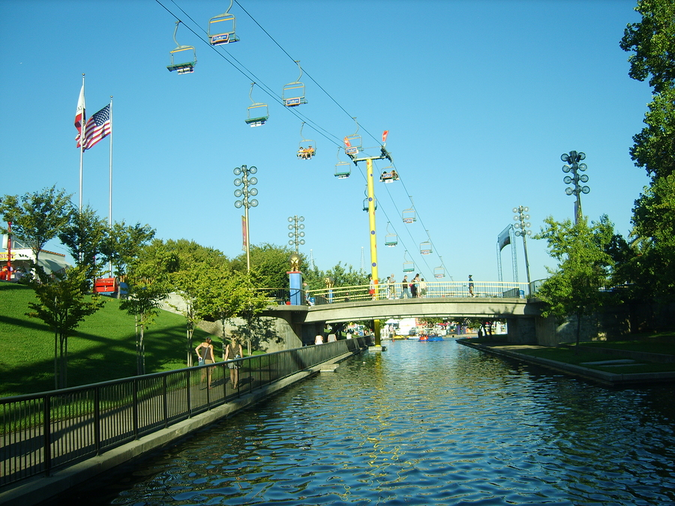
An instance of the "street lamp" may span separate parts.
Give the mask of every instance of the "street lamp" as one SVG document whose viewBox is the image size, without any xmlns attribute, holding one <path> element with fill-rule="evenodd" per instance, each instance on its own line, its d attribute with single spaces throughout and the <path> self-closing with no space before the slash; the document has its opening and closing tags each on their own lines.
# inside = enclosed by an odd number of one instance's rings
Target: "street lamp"
<svg viewBox="0 0 675 506">
<path fill-rule="evenodd" d="M 515 214 L 514 219 L 516 222 L 514 225 L 516 236 L 522 236 L 523 240 L 525 262 L 528 286 L 528 295 L 531 295 L 531 282 L 526 237 L 531 234 L 531 230 L 528 229 L 531 225 L 529 221 L 530 217 L 527 213 L 530 209 L 528 207 L 520 206 L 512 208 Z"/>
<path fill-rule="evenodd" d="M 296 254 L 298 253 L 299 245 L 305 245 L 305 240 L 301 238 L 304 237 L 306 232 L 302 231 L 305 227 L 303 223 L 305 217 L 296 215 L 288 218 L 289 223 L 288 228 L 290 231 L 288 234 L 289 238 L 291 238 L 288 243 L 289 245 L 294 246 Z"/>
<path fill-rule="evenodd" d="M 561 155 L 561 160 L 567 163 L 561 168 L 565 174 L 571 172 L 572 176 L 567 175 L 563 178 L 564 184 L 573 184 L 575 188 L 567 187 L 565 191 L 567 195 L 576 195 L 574 210 L 575 220 L 575 226 L 581 221 L 582 213 L 580 193 L 588 194 L 590 191 L 590 187 L 579 184 L 588 182 L 589 178 L 586 174 L 579 175 L 578 171 L 585 171 L 588 166 L 584 163 L 578 163 L 586 158 L 585 153 L 581 152 L 571 151 Z"/>
<path fill-rule="evenodd" d="M 244 237 L 244 244 L 246 252 L 247 264 L 247 271 L 250 272 L 250 252 L 249 229 L 249 208 L 258 206 L 258 201 L 255 199 L 249 199 L 250 196 L 256 196 L 258 192 L 257 188 L 248 188 L 258 183 L 257 177 L 249 177 L 249 174 L 254 174 L 258 171 L 254 165 L 249 168 L 244 164 L 240 167 L 236 167 L 233 172 L 237 176 L 241 175 L 241 178 L 237 177 L 234 181 L 234 185 L 241 188 L 237 188 L 234 192 L 234 196 L 242 199 L 234 202 L 235 207 L 239 209 L 243 206 L 245 210 L 244 225 L 243 229 Z"/>
</svg>

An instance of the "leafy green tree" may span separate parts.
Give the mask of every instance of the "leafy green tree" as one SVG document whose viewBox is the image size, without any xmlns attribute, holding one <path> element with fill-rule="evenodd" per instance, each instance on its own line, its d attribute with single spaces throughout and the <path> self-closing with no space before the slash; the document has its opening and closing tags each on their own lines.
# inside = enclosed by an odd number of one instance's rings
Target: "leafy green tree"
<svg viewBox="0 0 675 506">
<path fill-rule="evenodd" d="M 599 222 L 589 225 L 585 217 L 576 225 L 569 220 L 557 223 L 551 216 L 545 219 L 546 226 L 534 239 L 547 239 L 549 253 L 559 264 L 556 269 L 546 268 L 551 275 L 538 290 L 537 295 L 546 305 L 541 314 L 545 317 L 552 316 L 560 323 L 571 316 L 576 316 L 576 341 L 579 345 L 581 321 L 583 317 L 594 313 L 605 302 L 600 288 L 607 286 L 613 264 L 611 256 L 607 252 L 609 245 L 614 237 L 613 226 L 606 216 L 602 216 Z"/>
<path fill-rule="evenodd" d="M 89 205 L 81 210 L 73 209 L 69 223 L 62 228 L 58 235 L 59 239 L 67 248 L 78 266 L 83 266 L 88 280 L 93 281 L 103 268 L 105 261 L 103 250 L 108 240 L 108 226 L 104 219 L 99 218 L 94 210 Z"/>
<path fill-rule="evenodd" d="M 294 250 L 287 247 L 281 247 L 271 244 L 265 243 L 258 246 L 252 245 L 250 249 L 251 263 L 251 278 L 253 283 L 260 288 L 287 288 L 289 283 L 287 272 L 289 271 L 290 265 L 290 257 Z M 244 253 L 232 261 L 232 269 L 239 272 L 246 272 L 246 257 Z"/>
<path fill-rule="evenodd" d="M 54 332 L 54 366 L 55 388 L 65 388 L 67 384 L 67 369 L 68 337 L 73 335 L 80 322 L 103 306 L 104 302 L 96 295 L 90 296 L 86 295 L 87 270 L 85 266 L 79 266 L 68 270 L 64 273 L 55 273 L 53 278 L 45 277 L 40 281 L 36 281 L 32 283 L 38 302 L 28 303 L 32 310 L 27 316 L 42 319 Z"/>
<path fill-rule="evenodd" d="M 146 330 L 153 322 L 159 312 L 160 302 L 165 299 L 171 289 L 170 274 L 177 269 L 178 260 L 174 253 L 168 252 L 156 242 L 146 246 L 139 251 L 139 255 L 128 265 L 128 272 L 127 276 L 128 292 L 127 298 L 120 305 L 120 309 L 125 310 L 134 317 L 135 325 L 135 340 L 137 356 L 137 375 L 145 374 L 145 346 L 144 339 Z"/>
<path fill-rule="evenodd" d="M 108 235 L 108 241 L 104 244 L 103 251 L 106 257 L 106 261 L 111 262 L 116 276 L 123 277 L 126 273 L 127 267 L 139 254 L 140 250 L 154 238 L 155 230 L 148 225 L 141 226 L 140 223 L 133 225 L 127 225 L 123 221 L 114 223 Z"/>
<path fill-rule="evenodd" d="M 653 90 L 653 99 L 645 116 L 643 130 L 633 137 L 634 144 L 630 150 L 631 156 L 637 166 L 645 169 L 652 179 L 650 187 L 646 188 L 635 204 L 633 211 L 633 239 L 628 248 L 625 243 L 621 249 L 624 263 L 617 273 L 624 282 L 632 284 L 634 295 L 646 300 L 669 302 L 675 300 L 675 288 L 672 283 L 675 260 L 675 242 L 673 238 L 673 208 L 675 160 L 675 4 L 672 0 L 639 0 L 636 9 L 642 16 L 641 22 L 629 24 L 620 43 L 621 48 L 632 53 L 629 58 L 630 66 L 629 76 L 640 81 L 648 81 Z"/>
<path fill-rule="evenodd" d="M 68 224 L 71 217 L 72 204 L 70 200 L 72 194 L 66 194 L 64 190 L 57 190 L 54 186 L 39 192 L 27 193 L 20 197 L 7 195 L 0 200 L 0 212 L 5 222 L 12 222 L 12 234 L 31 248 L 35 259 L 35 263 L 38 264 L 40 252 L 48 241 L 55 238 L 64 227 Z M 7 233 L 7 229 L 0 228 L 3 233 Z"/>
</svg>

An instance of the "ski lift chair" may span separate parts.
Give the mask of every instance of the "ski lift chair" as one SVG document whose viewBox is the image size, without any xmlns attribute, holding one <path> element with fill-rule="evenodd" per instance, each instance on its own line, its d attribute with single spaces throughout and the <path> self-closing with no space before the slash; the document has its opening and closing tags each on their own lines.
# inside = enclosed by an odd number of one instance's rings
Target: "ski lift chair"
<svg viewBox="0 0 675 506">
<path fill-rule="evenodd" d="M 236 34 L 236 19 L 234 15 L 229 13 L 229 10 L 232 6 L 234 0 L 231 0 L 230 5 L 225 13 L 215 16 L 210 19 L 207 32 L 208 34 L 210 44 L 214 46 L 236 42 L 240 40 Z"/>
<path fill-rule="evenodd" d="M 170 51 L 171 64 L 166 67 L 171 72 L 175 71 L 180 74 L 192 73 L 197 62 L 196 51 L 193 46 L 177 44 L 176 34 L 180 21 L 176 21 L 173 39 L 177 46 L 174 50 Z M 181 56 L 190 55 L 191 54 L 192 58 L 186 61 L 182 60 L 176 60 L 176 56 Z"/>
</svg>

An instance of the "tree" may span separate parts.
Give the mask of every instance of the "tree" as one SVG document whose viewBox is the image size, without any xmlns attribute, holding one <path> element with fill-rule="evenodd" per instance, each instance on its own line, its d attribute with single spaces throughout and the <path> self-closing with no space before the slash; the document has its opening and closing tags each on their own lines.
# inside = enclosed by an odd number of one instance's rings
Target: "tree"
<svg viewBox="0 0 675 506">
<path fill-rule="evenodd" d="M 137 355 L 137 375 L 145 374 L 145 346 L 144 341 L 145 331 L 153 322 L 159 311 L 159 303 L 166 297 L 170 290 L 169 274 L 176 270 L 177 262 L 176 256 L 155 244 L 151 244 L 141 249 L 138 256 L 131 262 L 127 278 L 128 286 L 128 296 L 120 305 L 120 309 L 125 310 L 134 317 L 135 325 L 135 340 Z"/>
<path fill-rule="evenodd" d="M 80 322 L 103 306 L 104 302 L 97 295 L 89 296 L 85 295 L 87 278 L 85 266 L 68 269 L 65 273 L 55 273 L 53 278 L 44 277 L 41 281 L 36 280 L 32 283 L 38 302 L 28 303 L 32 311 L 26 314 L 31 317 L 40 318 L 54 331 L 55 340 L 54 355 L 54 366 L 55 388 L 65 388 L 67 384 L 67 341 L 69 336 L 73 335 Z"/>
<path fill-rule="evenodd" d="M 156 231 L 148 225 L 141 226 L 140 223 L 133 225 L 127 225 L 123 221 L 114 223 L 108 235 L 108 241 L 104 244 L 103 251 L 106 257 L 106 261 L 113 263 L 114 273 L 116 276 L 123 277 L 126 273 L 127 266 L 137 257 L 141 249 L 153 239 Z"/>
<path fill-rule="evenodd" d="M 650 187 L 645 189 L 633 208 L 633 239 L 629 247 L 623 247 L 622 252 L 625 262 L 619 273 L 626 283 L 634 283 L 634 292 L 645 300 L 653 300 L 667 302 L 675 300 L 675 289 L 672 285 L 673 267 L 675 263 L 675 242 L 672 237 L 675 188 L 673 177 L 675 173 L 675 57 L 675 4 L 670 0 L 639 0 L 636 9 L 642 16 L 641 22 L 627 25 L 620 45 L 623 50 L 633 52 L 629 58 L 630 66 L 629 76 L 640 81 L 649 80 L 649 84 L 653 89 L 653 99 L 645 116 L 643 130 L 633 137 L 634 143 L 630 150 L 631 156 L 638 167 L 643 167 L 652 178 Z"/>
<path fill-rule="evenodd" d="M 103 250 L 108 240 L 108 227 L 105 221 L 97 216 L 95 212 L 89 205 L 81 210 L 73 210 L 68 224 L 63 227 L 58 235 L 59 239 L 68 249 L 75 261 L 76 265 L 85 267 L 87 279 L 93 281 L 102 269 L 105 263 L 105 257 Z"/>
<path fill-rule="evenodd" d="M 546 227 L 534 239 L 547 239 L 549 254 L 560 263 L 557 269 L 546 268 L 551 275 L 538 290 L 537 295 L 545 304 L 545 308 L 542 312 L 543 317 L 553 316 L 560 323 L 570 316 L 576 316 L 576 343 L 579 344 L 581 320 L 584 316 L 592 314 L 603 305 L 604 300 L 601 288 L 607 285 L 613 263 L 607 249 L 614 236 L 613 227 L 606 216 L 602 216 L 599 222 L 589 225 L 585 217 L 576 225 L 569 220 L 557 223 L 551 216 L 545 219 Z"/>
<path fill-rule="evenodd" d="M 70 199 L 72 194 L 66 194 L 64 190 L 56 190 L 54 186 L 40 192 L 28 193 L 21 196 L 4 196 L 0 202 L 0 212 L 5 222 L 12 222 L 12 234 L 31 248 L 37 266 L 40 252 L 48 241 L 56 237 L 63 228 L 68 224 L 71 217 L 72 205 Z M 6 229 L 0 228 L 3 233 L 7 233 Z"/>
</svg>

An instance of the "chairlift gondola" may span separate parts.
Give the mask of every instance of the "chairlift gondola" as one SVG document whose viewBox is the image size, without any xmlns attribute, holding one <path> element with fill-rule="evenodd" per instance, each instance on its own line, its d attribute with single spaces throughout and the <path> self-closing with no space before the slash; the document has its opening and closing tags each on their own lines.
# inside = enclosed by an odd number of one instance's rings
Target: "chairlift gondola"
<svg viewBox="0 0 675 506">
<path fill-rule="evenodd" d="M 300 71 L 297 81 L 284 85 L 282 92 L 282 101 L 286 107 L 294 107 L 307 103 L 305 96 L 305 85 L 299 80 L 302 76 L 302 69 L 299 61 L 295 61 Z"/>
<path fill-rule="evenodd" d="M 248 117 L 245 121 L 248 125 L 252 127 L 256 127 L 261 126 L 265 124 L 269 117 L 269 112 L 267 104 L 263 103 L 254 102 L 251 96 L 255 82 L 251 84 L 251 88 L 249 93 L 249 97 L 252 103 L 247 109 L 247 113 Z"/>
<path fill-rule="evenodd" d="M 303 122 L 301 126 L 300 134 L 302 139 L 301 139 L 297 153 L 297 157 L 301 159 L 308 160 L 312 158 L 316 153 L 316 142 L 310 139 L 306 139 L 302 137 L 302 131 L 305 123 Z"/>
<path fill-rule="evenodd" d="M 402 211 L 402 218 L 404 223 L 412 223 L 416 221 L 416 213 L 413 207 Z"/>
<path fill-rule="evenodd" d="M 389 227 L 390 223 L 387 223 L 387 233 L 385 237 L 385 246 L 389 247 L 393 247 L 397 245 L 398 243 L 398 239 L 397 234 L 389 231 Z"/>
<path fill-rule="evenodd" d="M 357 126 L 355 133 L 344 138 L 345 150 L 346 154 L 351 157 L 355 157 L 362 149 L 362 136 L 358 135 L 359 125 L 355 117 L 354 120 Z"/>
<path fill-rule="evenodd" d="M 434 268 L 434 277 L 438 279 L 446 277 L 445 276 L 445 270 L 443 266 L 442 265 Z"/>
<path fill-rule="evenodd" d="M 196 51 L 194 47 L 189 45 L 181 45 L 177 43 L 176 35 L 178 27 L 181 22 L 182 21 L 178 20 L 175 27 L 173 38 L 177 46 L 174 50 L 170 51 L 171 64 L 166 67 L 171 72 L 175 71 L 180 74 L 192 73 L 197 62 Z M 185 61 L 176 60 L 176 56 L 181 56 L 190 55 L 191 54 L 192 58 Z"/>
<path fill-rule="evenodd" d="M 427 255 L 431 254 L 433 250 L 432 248 L 432 244 L 429 235 L 427 230 L 427 232 L 428 240 L 421 243 L 420 244 L 420 254 L 423 255 Z"/>
<path fill-rule="evenodd" d="M 390 166 L 385 167 L 382 172 L 380 176 L 380 181 L 386 183 L 391 183 L 399 180 L 399 176 L 393 165 L 388 165 Z"/>
<path fill-rule="evenodd" d="M 413 261 L 407 260 L 407 249 L 404 253 L 403 272 L 413 272 L 415 267 Z"/>
<path fill-rule="evenodd" d="M 351 162 L 340 161 L 339 156 L 340 151 L 341 147 L 338 147 L 337 157 L 339 162 L 335 166 L 335 177 L 342 179 L 348 178 L 351 174 Z"/>
<path fill-rule="evenodd" d="M 229 13 L 229 11 L 233 4 L 233 0 L 231 0 L 227 11 L 210 19 L 207 30 L 210 44 L 214 46 L 236 42 L 240 40 L 236 34 L 236 19 L 234 15 Z"/>
</svg>

